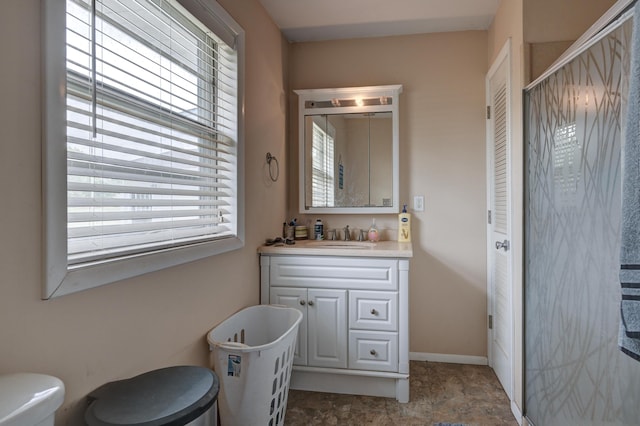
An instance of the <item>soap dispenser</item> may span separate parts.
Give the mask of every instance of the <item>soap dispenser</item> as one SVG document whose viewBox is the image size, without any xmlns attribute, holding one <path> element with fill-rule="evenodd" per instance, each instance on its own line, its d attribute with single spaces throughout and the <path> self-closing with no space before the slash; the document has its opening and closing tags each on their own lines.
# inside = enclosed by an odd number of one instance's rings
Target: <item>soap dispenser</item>
<svg viewBox="0 0 640 426">
<path fill-rule="evenodd" d="M 368 231 L 368 240 L 372 242 L 376 242 L 379 241 L 380 237 L 378 229 L 375 222 L 375 218 L 374 218 L 370 227 Z"/>
<path fill-rule="evenodd" d="M 411 242 L 411 215 L 407 212 L 406 207 L 406 203 L 403 207 L 402 213 L 399 214 L 398 219 L 398 242 Z"/>
</svg>

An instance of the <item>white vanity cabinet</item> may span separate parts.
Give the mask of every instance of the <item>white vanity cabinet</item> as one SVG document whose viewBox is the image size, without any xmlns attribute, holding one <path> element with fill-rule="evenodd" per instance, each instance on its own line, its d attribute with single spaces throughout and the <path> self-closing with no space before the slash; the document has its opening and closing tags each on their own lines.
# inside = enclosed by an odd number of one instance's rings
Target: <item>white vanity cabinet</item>
<svg viewBox="0 0 640 426">
<path fill-rule="evenodd" d="M 408 251 L 375 252 L 371 250 L 349 250 L 313 249 L 313 242 L 293 248 L 265 248 L 260 250 L 261 278 L 261 303 L 285 305 L 300 310 L 304 316 L 299 331 L 290 388 L 316 391 L 393 397 L 402 402 L 409 401 L 408 281 L 410 246 Z M 383 247 L 388 245 L 377 243 Z"/>
</svg>

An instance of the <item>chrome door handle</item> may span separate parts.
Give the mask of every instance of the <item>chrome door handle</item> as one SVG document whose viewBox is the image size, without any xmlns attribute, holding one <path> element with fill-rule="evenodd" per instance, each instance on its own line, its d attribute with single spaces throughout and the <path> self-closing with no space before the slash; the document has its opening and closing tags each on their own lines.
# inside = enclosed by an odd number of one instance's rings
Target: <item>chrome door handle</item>
<svg viewBox="0 0 640 426">
<path fill-rule="evenodd" d="M 502 249 L 505 251 L 509 250 L 509 241 L 505 239 L 503 242 L 497 241 L 495 244 L 495 246 L 497 250 Z"/>
</svg>

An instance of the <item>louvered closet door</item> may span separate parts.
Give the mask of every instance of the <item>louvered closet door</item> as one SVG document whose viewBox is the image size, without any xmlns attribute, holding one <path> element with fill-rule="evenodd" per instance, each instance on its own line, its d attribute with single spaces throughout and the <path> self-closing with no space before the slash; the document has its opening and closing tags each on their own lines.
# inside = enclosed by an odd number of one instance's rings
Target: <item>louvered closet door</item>
<svg viewBox="0 0 640 426">
<path fill-rule="evenodd" d="M 489 301 L 488 306 L 491 317 L 489 334 L 490 350 L 489 360 L 507 394 L 511 397 L 512 379 L 512 316 L 510 240 L 510 189 L 509 178 L 510 170 L 509 159 L 510 125 L 509 127 L 510 108 L 508 76 L 509 58 L 508 53 L 496 61 L 496 65 L 490 71 L 488 77 L 488 87 L 490 112 L 488 120 L 488 162 L 490 218 L 488 237 Z"/>
</svg>

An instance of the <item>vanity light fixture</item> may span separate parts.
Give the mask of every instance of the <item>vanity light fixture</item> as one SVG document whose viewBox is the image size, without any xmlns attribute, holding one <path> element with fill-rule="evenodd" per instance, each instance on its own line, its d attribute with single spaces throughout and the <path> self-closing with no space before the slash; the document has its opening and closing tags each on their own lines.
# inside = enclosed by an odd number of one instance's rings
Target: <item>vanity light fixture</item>
<svg viewBox="0 0 640 426">
<path fill-rule="evenodd" d="M 329 108 L 350 107 L 354 107 L 392 105 L 393 103 L 393 98 L 388 96 L 372 97 L 365 97 L 357 96 L 359 97 L 347 98 L 336 98 L 312 100 L 306 100 L 304 106 L 307 109 L 320 109 Z"/>
</svg>

